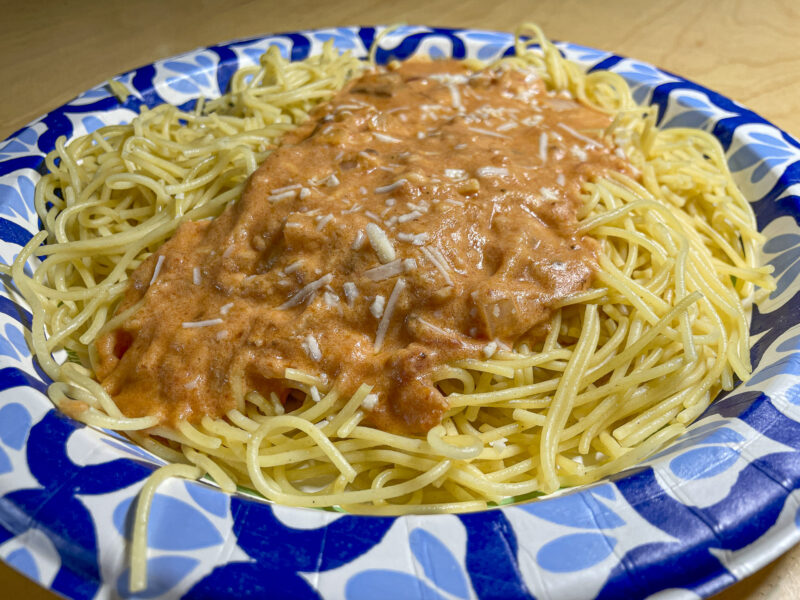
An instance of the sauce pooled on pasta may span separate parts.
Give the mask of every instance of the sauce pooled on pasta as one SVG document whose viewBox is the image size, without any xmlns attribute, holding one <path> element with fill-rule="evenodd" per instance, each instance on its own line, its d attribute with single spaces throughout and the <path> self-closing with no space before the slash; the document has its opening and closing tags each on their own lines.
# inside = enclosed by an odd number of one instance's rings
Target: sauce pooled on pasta
<svg viewBox="0 0 800 600">
<path fill-rule="evenodd" d="M 236 396 L 251 390 L 291 403 L 284 369 L 295 368 L 327 381 L 347 397 L 365 382 L 373 387 L 364 422 L 388 431 L 419 435 L 439 423 L 449 404 L 431 380 L 437 367 L 461 358 L 484 358 L 497 347 L 541 335 L 558 302 L 589 287 L 596 266 L 593 241 L 576 233 L 581 183 L 608 170 L 625 170 L 628 163 L 596 137 L 609 123 L 608 116 L 547 90 L 533 72 L 502 68 L 473 72 L 457 61 L 412 62 L 364 74 L 312 114 L 312 119 L 284 137 L 282 144 L 251 177 L 242 198 L 215 220 L 182 224 L 172 239 L 133 273 L 120 311 L 140 302 L 140 307 L 117 329 L 100 337 L 97 376 L 126 416 L 159 415 L 165 425 L 222 416 L 237 405 Z"/>
</svg>

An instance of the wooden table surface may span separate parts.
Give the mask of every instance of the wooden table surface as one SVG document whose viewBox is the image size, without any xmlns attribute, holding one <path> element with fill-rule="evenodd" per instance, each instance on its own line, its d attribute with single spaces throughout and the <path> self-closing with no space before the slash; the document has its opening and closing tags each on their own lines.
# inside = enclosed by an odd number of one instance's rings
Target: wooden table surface
<svg viewBox="0 0 800 600">
<path fill-rule="evenodd" d="M 692 79 L 746 105 L 795 137 L 800 136 L 800 2 L 793 0 L 662 0 L 654 3 L 637 0 L 538 0 L 430 0 L 378 2 L 369 0 L 320 1 L 316 0 L 254 0 L 97 1 L 87 0 L 22 2 L 14 0 L 0 0 L 0 139 L 107 78 L 155 60 L 217 42 L 275 32 L 327 26 L 397 23 L 458 26 L 511 31 L 521 21 L 536 21 L 551 38 L 570 41 L 634 57 Z M 759 572 L 716 596 L 715 600 L 800 599 L 800 545 Z M 51 599 L 55 597 L 0 563 L 0 596 L 4 598 Z"/>
</svg>

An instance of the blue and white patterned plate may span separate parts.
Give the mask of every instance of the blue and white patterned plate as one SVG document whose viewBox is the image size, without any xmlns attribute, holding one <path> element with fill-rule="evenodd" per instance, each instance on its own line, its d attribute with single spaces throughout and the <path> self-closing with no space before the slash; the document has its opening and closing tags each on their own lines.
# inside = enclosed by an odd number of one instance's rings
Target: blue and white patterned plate
<svg viewBox="0 0 800 600">
<path fill-rule="evenodd" d="M 657 105 L 662 126 L 695 126 L 711 131 L 722 143 L 735 178 L 753 204 L 760 228 L 768 237 L 764 259 L 775 266 L 778 288 L 752 314 L 754 378 L 717 400 L 686 435 L 652 459 L 605 482 L 525 504 L 458 516 L 365 517 L 275 506 L 239 496 L 229 496 L 205 484 L 173 480 L 162 486 L 154 501 L 149 534 L 149 586 L 138 598 L 207 598 L 280 597 L 368 600 L 379 598 L 469 599 L 474 598 L 704 598 L 758 569 L 800 540 L 800 146 L 798 142 L 740 105 L 698 85 L 641 62 L 570 44 L 558 45 L 567 56 L 590 69 L 611 69 L 628 80 L 638 101 Z M 126 543 L 135 495 L 159 461 L 117 435 L 87 428 L 55 411 L 43 393 L 47 383 L 24 342 L 30 315 L 6 285 L 0 302 L 0 558 L 40 584 L 70 598 L 128 597 Z M 149 65 L 116 78 L 136 93 L 122 106 L 104 85 L 91 89 L 0 143 L 0 260 L 8 264 L 38 228 L 32 194 L 46 155 L 59 135 L 73 136 L 131 119 L 140 105 L 185 104 L 200 96 L 218 96 L 237 67 L 253 64 L 268 45 L 277 45 L 286 56 L 301 60 L 332 38 L 338 47 L 364 56 L 378 32 L 373 28 L 339 28 L 277 35 L 209 47 Z M 510 34 L 406 26 L 386 37 L 377 55 L 379 62 L 416 54 L 490 59 L 512 51 Z"/>
</svg>

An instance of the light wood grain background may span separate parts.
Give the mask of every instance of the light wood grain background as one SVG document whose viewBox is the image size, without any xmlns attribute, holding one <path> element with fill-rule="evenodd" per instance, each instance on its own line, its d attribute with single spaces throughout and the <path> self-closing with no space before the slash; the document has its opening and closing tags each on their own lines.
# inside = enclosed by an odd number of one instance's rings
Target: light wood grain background
<svg viewBox="0 0 800 600">
<path fill-rule="evenodd" d="M 415 24 L 509 30 L 524 21 L 537 21 L 552 39 L 567 40 L 641 59 L 694 80 L 746 105 L 791 134 L 800 138 L 800 0 L 603 0 L 439 0 L 393 1 L 245 0 L 106 1 L 70 0 L 29 2 L 0 0 L 0 139 L 107 78 L 158 59 L 222 41 L 282 31 L 331 26 L 405 22 Z M 784 600 L 800 598 L 800 546 L 782 558 L 715 597 L 715 600 Z M 55 598 L 0 563 L 0 598 L 42 600 Z"/>
</svg>

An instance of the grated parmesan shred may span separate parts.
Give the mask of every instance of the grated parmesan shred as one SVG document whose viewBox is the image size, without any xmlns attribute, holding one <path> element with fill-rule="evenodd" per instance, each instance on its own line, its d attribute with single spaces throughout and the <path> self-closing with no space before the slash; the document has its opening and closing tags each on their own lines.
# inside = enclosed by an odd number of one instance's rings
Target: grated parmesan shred
<svg viewBox="0 0 800 600">
<path fill-rule="evenodd" d="M 394 261 L 364 271 L 364 276 L 373 281 L 382 281 L 394 277 L 403 273 L 405 269 L 402 259 L 395 259 Z"/>
<path fill-rule="evenodd" d="M 310 358 L 316 362 L 319 362 L 322 358 L 322 354 L 318 343 L 316 339 L 312 334 L 308 334 L 301 343 L 301 345 L 306 353 Z"/>
<path fill-rule="evenodd" d="M 297 183 L 298 184 L 293 184 L 285 186 L 271 190 L 270 195 L 274 195 L 283 193 L 289 191 L 293 190 L 297 190 L 301 188 L 301 184 Z"/>
<path fill-rule="evenodd" d="M 382 186 L 375 188 L 374 192 L 378 194 L 391 192 L 400 187 L 404 184 L 407 183 L 407 179 L 402 178 L 390 184 L 386 185 L 387 186 Z"/>
<path fill-rule="evenodd" d="M 304 262 L 303 258 L 297 260 L 289 265 L 284 269 L 284 273 L 289 274 L 293 273 L 299 269 Z"/>
<path fill-rule="evenodd" d="M 366 237 L 363 231 L 360 229 L 357 233 L 355 238 L 351 246 L 351 249 L 356 251 L 360 250 L 363 246 L 364 242 L 366 241 Z"/>
<path fill-rule="evenodd" d="M 459 181 L 466 180 L 468 176 L 466 171 L 461 169 L 444 169 L 444 175 L 449 179 L 455 181 Z"/>
<path fill-rule="evenodd" d="M 572 135 L 572 136 L 585 142 L 591 147 L 599 147 L 601 144 L 596 140 L 582 134 L 577 131 L 565 123 L 560 122 L 556 125 L 562 129 Z"/>
<path fill-rule="evenodd" d="M 489 177 L 495 177 L 508 176 L 509 172 L 507 168 L 497 167 L 481 167 L 476 170 L 476 174 L 480 177 L 486 178 Z"/>
<path fill-rule="evenodd" d="M 489 442 L 489 446 L 499 453 L 506 449 L 508 440 L 508 439 L 504 437 L 493 441 Z"/>
<path fill-rule="evenodd" d="M 371 411 L 376 407 L 379 400 L 378 394 L 371 393 L 366 395 L 362 402 L 361 406 L 365 409 Z"/>
<path fill-rule="evenodd" d="M 543 164 L 547 164 L 548 154 L 548 134 L 544 132 L 540 134 L 539 143 L 539 155 L 541 160 Z"/>
<path fill-rule="evenodd" d="M 197 321 L 183 322 L 182 325 L 183 328 L 197 328 L 217 325 L 223 323 L 223 319 L 219 318 Z"/>
<path fill-rule="evenodd" d="M 328 187 L 333 187 L 337 186 L 341 183 L 335 174 L 331 174 L 326 178 L 325 182 Z"/>
<path fill-rule="evenodd" d="M 499 132 L 507 131 L 515 128 L 519 125 L 515 122 L 507 122 L 498 126 L 496 129 Z"/>
<path fill-rule="evenodd" d="M 479 133 L 480 134 L 498 138 L 503 139 L 511 139 L 507 136 L 493 131 L 475 127 L 468 127 L 467 129 L 475 133 Z"/>
<path fill-rule="evenodd" d="M 316 230 L 321 231 L 327 224 L 331 222 L 334 218 L 332 214 L 328 214 L 322 217 L 317 217 L 317 221 Z"/>
<path fill-rule="evenodd" d="M 418 210 L 414 210 L 410 212 L 397 217 L 397 222 L 401 224 L 417 219 L 423 215 Z"/>
<path fill-rule="evenodd" d="M 334 293 L 329 291 L 325 291 L 323 295 L 323 300 L 327 306 L 335 306 L 339 304 L 339 297 Z"/>
<path fill-rule="evenodd" d="M 356 204 L 351 207 L 347 209 L 341 211 L 341 215 L 348 214 L 349 214 L 357 212 L 363 208 L 360 204 Z"/>
<path fill-rule="evenodd" d="M 368 223 L 366 227 L 366 233 L 372 247 L 378 256 L 380 262 L 385 264 L 395 260 L 395 251 L 385 232 L 374 223 Z"/>
<path fill-rule="evenodd" d="M 458 111 L 463 111 L 464 109 L 461 100 L 461 96 L 458 90 L 453 83 L 449 83 L 447 86 L 450 92 L 451 96 L 451 103 L 454 109 Z"/>
<path fill-rule="evenodd" d="M 380 351 L 391 321 L 392 316 L 400 295 L 407 285 L 403 278 L 399 278 L 395 284 L 385 309 L 377 330 L 374 346 L 374 352 L 376 353 Z"/>
<path fill-rule="evenodd" d="M 343 291 L 346 299 L 349 305 L 352 305 L 354 301 L 358 296 L 358 290 L 356 285 L 352 282 L 348 281 L 343 284 Z"/>
<path fill-rule="evenodd" d="M 388 135 L 377 132 L 372 132 L 372 134 L 377 140 L 382 141 L 388 143 L 399 143 L 401 140 Z"/>
<path fill-rule="evenodd" d="M 299 305 L 312 295 L 318 290 L 331 282 L 334 276 L 330 273 L 308 284 L 302 288 L 285 302 L 276 308 L 282 310 Z"/>
<path fill-rule="evenodd" d="M 274 192 L 267 197 L 270 202 L 277 202 L 294 198 L 297 194 L 297 189 L 292 189 L 279 193 L 275 194 Z"/>
<path fill-rule="evenodd" d="M 157 262 L 151 279 L 149 285 L 152 286 L 158 278 L 163 264 L 165 260 L 165 255 L 160 255 L 157 260 Z"/>
<path fill-rule="evenodd" d="M 559 197 L 557 191 L 552 188 L 546 187 L 542 187 L 539 191 L 542 197 L 548 200 L 558 200 Z"/>
<path fill-rule="evenodd" d="M 438 260 L 427 246 L 422 246 L 421 250 L 423 254 L 434 266 L 440 273 L 445 280 L 448 285 L 453 285 L 453 282 L 445 266 Z"/>
<path fill-rule="evenodd" d="M 588 160 L 588 154 L 581 148 L 577 146 L 572 146 L 570 149 L 570 154 L 579 160 L 584 161 Z"/>
<path fill-rule="evenodd" d="M 371 314 L 377 319 L 381 317 L 384 311 L 385 307 L 385 298 L 381 295 L 377 295 L 371 305 L 369 309 Z"/>
</svg>

